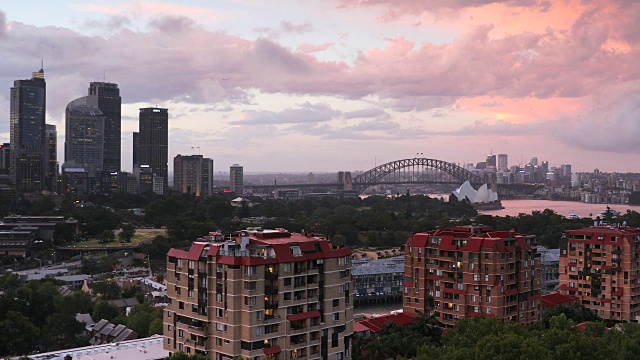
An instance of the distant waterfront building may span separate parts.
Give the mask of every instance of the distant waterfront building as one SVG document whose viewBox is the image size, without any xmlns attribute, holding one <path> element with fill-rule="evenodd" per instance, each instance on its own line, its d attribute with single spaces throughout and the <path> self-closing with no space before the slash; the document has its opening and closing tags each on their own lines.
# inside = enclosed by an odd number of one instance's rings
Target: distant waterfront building
<svg viewBox="0 0 640 360">
<path fill-rule="evenodd" d="M 14 81 L 14 85 L 11 89 L 10 106 L 10 179 L 17 192 L 38 192 L 46 188 L 45 167 L 46 128 L 45 124 L 46 102 L 46 85 L 43 68 L 37 72 L 33 72 L 31 79 Z"/>
<path fill-rule="evenodd" d="M 411 235 L 405 245 L 404 312 L 415 312 L 420 311 L 428 315 L 437 314 L 438 320 L 448 327 L 454 326 L 457 320 L 482 314 L 525 324 L 540 321 L 540 270 L 541 266 L 535 244 L 535 236 L 519 234 L 511 231 L 494 231 L 488 226 L 459 226 L 446 230 L 437 230 Z"/>
<path fill-rule="evenodd" d="M 508 169 L 508 155 L 506 154 L 498 154 L 497 161 L 498 172 L 499 171 L 507 171 Z"/>
<path fill-rule="evenodd" d="M 354 292 L 356 297 L 387 297 L 395 295 L 401 297 L 404 280 L 404 256 L 380 260 L 374 260 L 367 258 L 352 261 L 352 274 L 354 282 Z"/>
<path fill-rule="evenodd" d="M 637 266 L 640 256 L 637 251 L 640 247 L 640 229 L 620 226 L 604 225 L 606 226 L 594 226 L 577 230 L 568 230 L 564 232 L 560 247 L 559 274 L 559 292 L 564 295 L 571 295 L 579 298 L 579 303 L 596 312 L 600 318 L 622 321 L 640 321 L 640 275 Z"/>
<path fill-rule="evenodd" d="M 487 155 L 485 163 L 485 165 L 487 169 L 496 170 L 497 168 L 497 164 L 496 155 L 490 154 L 492 155 Z"/>
<path fill-rule="evenodd" d="M 546 294 L 554 292 L 559 284 L 559 265 L 560 249 L 549 249 L 542 247 L 538 247 L 538 251 L 541 255 L 540 259 L 542 268 L 541 281 L 541 293 Z"/>
<path fill-rule="evenodd" d="M 77 197 L 82 196 L 89 192 L 90 186 L 90 180 L 87 171 L 83 167 L 73 163 L 64 163 L 62 167 L 62 190 L 64 194 L 69 194 L 77 196 Z"/>
<path fill-rule="evenodd" d="M 205 354 L 210 359 L 235 359 L 240 357 L 250 359 L 350 359 L 353 328 L 353 289 L 351 277 L 351 252 L 346 248 L 335 247 L 325 239 L 279 230 L 243 231 L 229 239 L 216 232 L 194 242 L 189 250 L 171 249 L 167 254 L 167 273 L 165 279 L 170 303 L 164 310 L 164 349 L 172 353 L 182 351 L 188 354 Z"/>
<path fill-rule="evenodd" d="M 562 179 L 563 178 L 568 177 L 570 177 L 572 173 L 572 168 L 570 164 L 562 164 L 561 166 L 561 170 L 560 170 Z"/>
<path fill-rule="evenodd" d="M 104 137 L 104 124 L 105 118 L 102 113 L 97 107 L 89 105 L 82 105 L 81 102 L 72 101 L 66 108 L 65 131 L 65 163 L 74 163 L 85 169 L 89 176 L 94 177 L 99 173 L 103 171 L 104 147 L 105 142 Z"/>
<path fill-rule="evenodd" d="M 193 194 L 196 196 L 205 196 L 212 195 L 213 189 L 213 160 L 209 158 L 204 158 L 203 155 L 182 155 L 178 154 L 174 159 L 173 175 L 174 177 L 174 189 L 179 192 Z"/>
<path fill-rule="evenodd" d="M 134 168 L 133 174 L 136 180 L 135 193 L 140 193 L 151 192 L 155 189 L 154 185 L 154 181 L 155 175 L 151 166 L 146 164 L 142 164 L 140 165 L 136 165 Z"/>
<path fill-rule="evenodd" d="M 238 194 L 243 194 L 243 167 L 237 164 L 233 164 L 230 168 L 230 189 L 234 192 Z"/>
<path fill-rule="evenodd" d="M 163 181 L 164 192 L 168 191 L 168 110 L 163 108 L 141 108 L 139 115 L 139 162 L 150 166 L 153 172 L 156 177 L 162 177 Z"/>
</svg>

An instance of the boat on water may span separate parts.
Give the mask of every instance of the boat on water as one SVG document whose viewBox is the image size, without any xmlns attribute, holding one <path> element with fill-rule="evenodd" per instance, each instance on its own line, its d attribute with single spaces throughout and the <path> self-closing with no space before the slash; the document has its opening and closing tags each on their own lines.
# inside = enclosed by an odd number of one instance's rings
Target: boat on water
<svg viewBox="0 0 640 360">
<path fill-rule="evenodd" d="M 610 216 L 611 217 L 617 217 L 621 215 L 621 212 L 619 211 L 614 210 L 607 206 L 606 209 L 597 214 L 599 215 L 598 216 L 602 218 Z"/>
<path fill-rule="evenodd" d="M 575 212 L 573 209 L 572 212 L 568 215 L 565 217 L 568 219 L 572 219 L 570 220 L 576 219 L 580 219 L 581 217 L 576 213 Z"/>
</svg>

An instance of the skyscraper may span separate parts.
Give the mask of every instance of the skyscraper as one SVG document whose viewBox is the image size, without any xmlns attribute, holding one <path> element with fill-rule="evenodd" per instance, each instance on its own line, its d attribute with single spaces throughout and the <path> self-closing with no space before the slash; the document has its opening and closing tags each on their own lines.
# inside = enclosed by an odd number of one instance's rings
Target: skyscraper
<svg viewBox="0 0 640 360">
<path fill-rule="evenodd" d="M 237 164 L 233 164 L 230 168 L 230 189 L 234 192 L 238 194 L 243 194 L 243 167 Z"/>
<path fill-rule="evenodd" d="M 5 175 L 9 175 L 10 161 L 10 143 L 2 143 L 4 144 L 0 144 L 0 174 Z"/>
<path fill-rule="evenodd" d="M 45 122 L 46 100 L 46 85 L 43 68 L 33 73 L 31 79 L 14 81 L 14 85 L 11 89 L 10 104 L 10 180 L 18 192 L 36 192 L 45 189 Z"/>
<path fill-rule="evenodd" d="M 183 193 L 195 194 L 195 196 L 206 196 L 212 194 L 213 166 L 213 160 L 208 158 L 204 158 L 203 155 L 193 155 L 187 156 L 178 154 L 174 159 L 174 165 L 173 170 L 174 182 L 173 186 L 176 191 Z"/>
<path fill-rule="evenodd" d="M 90 105 L 99 109 L 104 117 L 104 139 L 103 170 L 107 172 L 118 171 L 121 169 L 121 98 L 119 94 L 119 89 L 117 84 L 104 82 L 91 82 L 88 91 L 88 96 L 83 97 L 73 101 L 70 105 Z"/>
<path fill-rule="evenodd" d="M 57 134 L 56 125 L 46 124 L 46 132 L 45 130 L 46 138 L 45 156 L 46 162 L 46 188 L 50 191 L 57 191 L 58 173 L 57 150 Z"/>
<path fill-rule="evenodd" d="M 572 172 L 572 168 L 570 164 L 562 164 L 561 167 L 561 175 L 563 178 L 568 177 L 570 177 Z"/>
<path fill-rule="evenodd" d="M 79 166 L 84 168 L 90 177 L 95 177 L 96 174 L 102 172 L 104 167 L 104 150 L 105 146 L 104 133 L 104 127 L 105 117 L 97 107 L 89 105 L 74 105 L 75 101 L 73 101 L 66 107 L 65 148 L 65 162 L 74 163 Z"/>
<path fill-rule="evenodd" d="M 163 177 L 164 191 L 168 190 L 168 110 L 161 108 L 141 108 L 139 115 L 139 160 L 140 164 L 148 164 L 152 169 L 154 177 Z"/>
<path fill-rule="evenodd" d="M 498 165 L 498 171 L 507 171 L 508 169 L 508 155 L 506 154 L 498 154 L 497 163 L 498 161 L 497 167 Z"/>
<path fill-rule="evenodd" d="M 496 155 L 492 154 L 486 156 L 486 168 L 489 169 L 495 170 L 497 167 Z"/>
<path fill-rule="evenodd" d="M 139 160 L 139 132 L 133 132 L 133 136 L 132 141 L 133 139 L 132 156 L 132 162 L 134 168 L 136 165 L 140 165 Z"/>
</svg>

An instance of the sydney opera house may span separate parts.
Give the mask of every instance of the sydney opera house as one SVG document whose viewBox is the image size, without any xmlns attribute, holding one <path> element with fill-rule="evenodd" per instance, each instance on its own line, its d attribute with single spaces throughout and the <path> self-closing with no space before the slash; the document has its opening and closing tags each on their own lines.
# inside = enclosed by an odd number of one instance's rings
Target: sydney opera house
<svg viewBox="0 0 640 360">
<path fill-rule="evenodd" d="M 497 208 L 501 208 L 497 192 L 492 191 L 487 185 L 488 184 L 484 184 L 476 191 L 467 180 L 459 188 L 451 193 L 456 197 L 458 201 L 468 201 L 474 205 L 493 204 L 497 205 Z"/>
</svg>

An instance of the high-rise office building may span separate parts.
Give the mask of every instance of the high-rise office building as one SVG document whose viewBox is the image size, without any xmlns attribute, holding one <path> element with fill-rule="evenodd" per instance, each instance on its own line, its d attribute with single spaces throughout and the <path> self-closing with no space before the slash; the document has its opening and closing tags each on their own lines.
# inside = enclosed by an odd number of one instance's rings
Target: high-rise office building
<svg viewBox="0 0 640 360">
<path fill-rule="evenodd" d="M 525 324 L 540 321 L 540 303 L 539 296 L 541 289 L 540 272 L 541 266 L 535 245 L 535 236 L 518 234 L 512 231 L 494 231 L 488 226 L 458 226 L 446 230 L 442 229 L 411 235 L 405 245 L 405 267 L 404 312 L 415 312 L 419 311 L 428 315 L 436 314 L 438 320 L 448 327 L 454 326 L 457 320 L 482 314 Z"/>
<path fill-rule="evenodd" d="M 536 166 L 538 166 L 538 158 L 536 157 L 532 157 L 529 164 L 535 167 Z"/>
<path fill-rule="evenodd" d="M 46 162 L 46 172 L 45 176 L 46 180 L 46 189 L 53 192 L 58 191 L 58 172 L 57 149 L 57 130 L 55 125 L 46 124 L 46 132 L 45 130 L 46 138 L 45 156 Z"/>
<path fill-rule="evenodd" d="M 230 168 L 230 189 L 239 195 L 243 193 L 243 167 L 237 164 L 233 164 Z"/>
<path fill-rule="evenodd" d="M 66 107 L 65 142 L 65 163 L 73 163 L 85 169 L 89 176 L 95 178 L 95 174 L 102 172 L 104 168 L 104 125 L 105 117 L 97 107 L 89 105 L 74 105 L 75 100 Z"/>
<path fill-rule="evenodd" d="M 0 174 L 5 175 L 9 175 L 10 163 L 10 143 L 2 143 L 4 144 L 0 144 Z"/>
<path fill-rule="evenodd" d="M 118 85 L 114 83 L 100 82 L 91 82 L 88 91 L 88 95 L 70 102 L 70 105 L 89 105 L 98 108 L 101 112 L 104 118 L 103 132 L 104 136 L 103 155 L 103 170 L 106 172 L 119 171 L 121 167 L 121 99 L 119 92 Z"/>
<path fill-rule="evenodd" d="M 140 152 L 139 143 L 139 132 L 133 132 L 133 136 L 132 141 L 133 139 L 132 155 L 132 159 L 133 167 L 137 166 L 135 165 L 140 165 L 139 160 L 139 150 Z"/>
<path fill-rule="evenodd" d="M 495 171 L 497 168 L 497 166 L 496 155 L 490 154 L 492 155 L 487 155 L 485 163 L 487 169 L 490 169 Z"/>
<path fill-rule="evenodd" d="M 560 174 L 561 172 L 561 177 L 565 178 L 569 178 L 570 177 L 572 172 L 572 168 L 570 164 L 562 164 L 561 167 Z"/>
<path fill-rule="evenodd" d="M 10 104 L 10 180 L 18 192 L 37 192 L 46 188 L 45 177 L 45 139 L 46 85 L 43 68 L 33 73 L 31 79 L 14 81 L 14 85 L 11 89 Z"/>
<path fill-rule="evenodd" d="M 559 274 L 559 293 L 578 297 L 579 303 L 592 310 L 601 318 L 627 322 L 631 321 L 636 322 L 640 320 L 640 288 L 638 284 L 637 264 L 640 258 L 636 249 L 640 248 L 640 228 L 620 227 L 607 226 L 594 226 L 577 230 L 568 230 L 564 232 L 560 245 Z"/>
<path fill-rule="evenodd" d="M 325 239 L 278 230 L 243 231 L 228 240 L 217 232 L 193 243 L 189 251 L 171 249 L 167 255 L 167 294 L 171 301 L 164 311 L 164 349 L 172 353 L 180 351 L 193 354 L 201 354 L 216 360 L 242 358 L 251 359 L 351 359 L 351 341 L 353 330 L 353 288 L 351 276 L 351 252 L 346 248 L 336 248 Z"/>
<path fill-rule="evenodd" d="M 498 154 L 497 163 L 498 171 L 507 171 L 508 169 L 508 155 L 506 154 Z"/>
<path fill-rule="evenodd" d="M 114 83 L 100 82 L 91 82 L 89 89 L 89 97 L 96 97 L 96 105 L 104 115 L 104 146 L 103 169 L 108 172 L 121 170 L 121 100 L 118 85 Z"/>
<path fill-rule="evenodd" d="M 173 175 L 174 177 L 174 190 L 183 193 L 193 194 L 196 196 L 207 196 L 212 194 L 213 188 L 213 160 L 209 158 L 204 158 L 203 155 L 192 155 L 188 156 L 178 154 L 174 159 Z"/>
<path fill-rule="evenodd" d="M 168 110 L 163 108 L 141 108 L 139 115 L 139 160 L 140 164 L 150 165 L 155 177 L 163 177 L 164 192 L 168 191 Z"/>
</svg>

